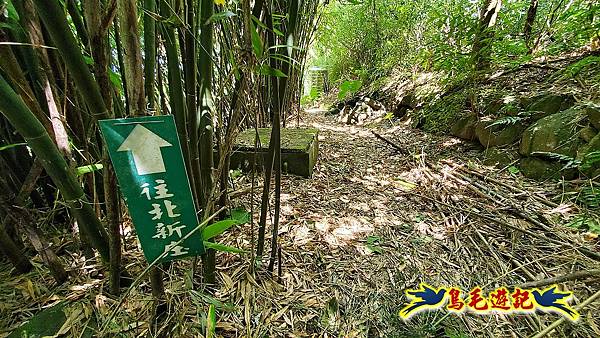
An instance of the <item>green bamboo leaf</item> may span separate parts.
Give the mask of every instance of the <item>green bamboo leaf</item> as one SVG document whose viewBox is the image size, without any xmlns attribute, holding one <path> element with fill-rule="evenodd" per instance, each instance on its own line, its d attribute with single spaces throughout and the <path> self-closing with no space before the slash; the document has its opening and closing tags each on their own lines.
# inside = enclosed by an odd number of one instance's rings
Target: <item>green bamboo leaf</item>
<svg viewBox="0 0 600 338">
<path fill-rule="evenodd" d="M 279 60 L 289 64 L 294 65 L 300 66 L 301 65 L 299 61 L 287 55 L 278 53 L 272 53 L 274 54 L 270 54 L 270 56 L 271 58 Z"/>
<path fill-rule="evenodd" d="M 241 208 L 237 208 L 232 210 L 231 209 L 230 218 L 216 222 L 206 227 L 202 232 L 202 236 L 203 240 L 208 240 L 217 236 L 223 233 L 233 226 L 250 222 L 250 215 L 245 209 Z"/>
<path fill-rule="evenodd" d="M 203 240 L 208 240 L 217 236 L 221 234 L 230 228 L 238 223 L 236 220 L 229 219 L 225 220 L 219 221 L 208 226 L 202 231 L 202 236 Z"/>
<path fill-rule="evenodd" d="M 230 11 L 224 11 L 222 12 L 213 14 L 206 22 L 205 24 L 208 24 L 216 22 L 232 17 L 236 16 L 236 14 Z"/>
<path fill-rule="evenodd" d="M 86 55 L 82 55 L 84 61 L 87 65 L 92 66 L 94 65 L 94 61 L 92 57 Z"/>
<path fill-rule="evenodd" d="M 249 223 L 250 221 L 250 213 L 249 213 L 243 208 L 236 208 L 231 210 L 231 214 L 230 219 L 235 220 L 239 223 L 237 224 Z"/>
<path fill-rule="evenodd" d="M 263 64 L 259 69 L 260 74 L 268 76 L 271 76 L 285 78 L 288 76 L 280 70 L 278 69 L 273 68 L 267 64 Z"/>
<path fill-rule="evenodd" d="M 264 46 L 263 42 L 258 33 L 253 23 L 252 25 L 252 43 L 254 52 L 257 58 L 261 59 L 264 53 Z"/>
<path fill-rule="evenodd" d="M 0 23 L 0 28 L 14 31 L 18 31 L 20 28 L 18 24 L 14 22 L 10 22 L 6 23 Z"/>
<path fill-rule="evenodd" d="M 87 165 L 78 167 L 76 168 L 76 172 L 77 176 L 81 176 L 85 174 L 101 170 L 102 168 L 103 170 L 103 165 L 99 163 L 97 164 Z"/>
<path fill-rule="evenodd" d="M 165 20 L 163 20 L 163 24 L 164 24 L 171 27 L 172 28 L 178 28 L 185 27 L 185 24 L 181 18 L 177 15 L 172 14 Z"/>
<path fill-rule="evenodd" d="M 289 48 L 301 51 L 305 49 L 295 46 L 292 45 L 294 44 L 284 44 L 282 45 L 277 45 L 271 46 L 268 48 L 269 50 L 273 49 L 282 48 Z"/>
<path fill-rule="evenodd" d="M 0 147 L 0 151 L 6 150 L 12 148 L 24 145 L 27 145 L 27 143 L 15 143 L 17 144 L 12 144 L 1 146 Z"/>
<path fill-rule="evenodd" d="M 121 93 L 122 93 L 122 87 L 121 76 L 115 72 L 109 69 L 109 78 L 112 84 L 117 88 L 118 88 Z"/>
<path fill-rule="evenodd" d="M 252 20 L 260 27 L 266 30 L 269 30 L 269 28 L 257 18 L 254 16 L 252 16 Z"/>
<path fill-rule="evenodd" d="M 213 249 L 217 251 L 233 253 L 238 254 L 242 254 L 247 252 L 244 250 L 222 244 L 205 241 L 203 243 L 205 248 Z"/>
<path fill-rule="evenodd" d="M 340 90 L 338 95 L 338 99 L 342 99 L 346 97 L 348 94 L 357 92 L 361 87 L 363 83 L 359 80 L 355 80 L 353 81 L 344 81 L 340 87 Z"/>
<path fill-rule="evenodd" d="M 215 336 L 216 322 L 216 314 L 215 307 L 212 303 L 209 307 L 206 323 L 206 338 L 214 338 Z"/>
<path fill-rule="evenodd" d="M 207 304 L 214 305 L 216 310 L 227 312 L 233 312 L 237 310 L 236 305 L 230 302 L 223 302 L 218 299 L 205 294 L 194 290 L 190 290 L 189 292 L 191 296 L 192 301 L 198 305 L 202 305 Z"/>
<path fill-rule="evenodd" d="M 15 21 L 16 22 L 18 22 L 20 18 L 19 17 L 18 13 L 15 8 L 11 0 L 6 3 L 6 8 L 7 16 L 8 18 Z"/>
</svg>

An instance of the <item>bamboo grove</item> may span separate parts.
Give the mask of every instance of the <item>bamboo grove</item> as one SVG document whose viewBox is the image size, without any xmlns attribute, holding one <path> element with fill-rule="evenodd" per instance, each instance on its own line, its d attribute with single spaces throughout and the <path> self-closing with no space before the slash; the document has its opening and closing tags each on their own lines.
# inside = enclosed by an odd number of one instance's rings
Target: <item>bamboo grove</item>
<svg viewBox="0 0 600 338">
<path fill-rule="evenodd" d="M 101 140 L 97 122 L 102 119 L 170 114 L 174 116 L 197 209 L 201 211 L 199 223 L 212 216 L 223 218 L 229 206 L 229 157 L 235 137 L 243 129 L 273 125 L 267 161 L 256 241 L 250 250 L 258 263 L 265 254 L 267 220 L 273 213 L 268 270 L 273 271 L 276 261 L 281 168 L 280 153 L 280 127 L 292 122 L 298 110 L 307 47 L 314 35 L 318 0 L 139 0 L 0 0 L 0 158 L 2 195 L 0 199 L 0 249 L 18 272 L 24 273 L 32 269 L 31 256 L 38 254 L 58 284 L 70 278 L 60 249 L 47 245 L 51 230 L 75 234 L 72 244 L 89 260 L 98 259 L 110 277 L 110 292 L 116 295 L 131 282 L 130 274 L 122 263 L 122 227 L 126 212 L 119 193 L 113 169 Z M 209 285 L 215 283 L 216 254 L 211 248 L 202 258 L 202 281 Z M 150 273 L 154 295 L 160 299 L 163 278 L 161 267 L 152 267 Z"/>
</svg>

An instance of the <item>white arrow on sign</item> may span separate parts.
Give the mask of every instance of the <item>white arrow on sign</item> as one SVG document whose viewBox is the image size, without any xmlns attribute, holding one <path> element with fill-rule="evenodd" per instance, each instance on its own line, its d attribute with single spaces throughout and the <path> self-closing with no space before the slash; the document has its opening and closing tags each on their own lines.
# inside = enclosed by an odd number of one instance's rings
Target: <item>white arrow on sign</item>
<svg viewBox="0 0 600 338">
<path fill-rule="evenodd" d="M 137 124 L 129 135 L 117 150 L 119 152 L 131 150 L 133 157 L 138 175 L 143 175 L 166 172 L 165 166 L 161 152 L 161 147 L 171 147 L 171 144 L 140 124 Z"/>
</svg>

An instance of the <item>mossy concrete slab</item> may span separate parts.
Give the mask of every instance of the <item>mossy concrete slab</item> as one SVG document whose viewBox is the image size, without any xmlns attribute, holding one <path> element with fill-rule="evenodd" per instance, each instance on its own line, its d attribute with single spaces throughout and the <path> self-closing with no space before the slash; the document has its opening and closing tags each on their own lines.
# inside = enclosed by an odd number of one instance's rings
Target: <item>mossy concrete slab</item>
<svg viewBox="0 0 600 338">
<path fill-rule="evenodd" d="M 312 128 L 281 128 L 281 158 L 283 171 L 289 173 L 308 178 L 312 176 L 313 170 L 318 157 L 318 129 Z M 260 141 L 260 146 L 255 151 L 255 145 L 256 129 L 249 129 L 239 134 L 233 149 L 230 161 L 230 168 L 235 169 L 240 168 L 245 171 L 251 170 L 253 166 L 253 158 L 257 159 L 256 166 L 260 168 L 266 160 L 270 141 L 271 128 L 259 128 L 258 133 Z"/>
</svg>

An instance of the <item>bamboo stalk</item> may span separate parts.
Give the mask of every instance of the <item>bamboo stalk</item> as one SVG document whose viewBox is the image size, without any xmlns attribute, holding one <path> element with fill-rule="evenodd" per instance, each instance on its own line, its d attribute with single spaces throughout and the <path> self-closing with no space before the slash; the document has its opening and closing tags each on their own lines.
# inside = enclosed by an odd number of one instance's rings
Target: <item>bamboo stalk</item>
<svg viewBox="0 0 600 338">
<path fill-rule="evenodd" d="M 37 159 L 32 166 L 17 195 L 12 202 L 13 206 L 5 206 L 8 216 L 3 218 L 2 224 L 6 229 L 6 225 L 13 220 L 17 222 L 21 221 L 21 227 L 48 268 L 58 284 L 61 284 L 67 280 L 68 276 L 60 260 L 56 255 L 53 250 L 43 243 L 49 243 L 35 227 L 35 223 L 26 209 L 20 208 L 25 202 L 35 188 L 36 183 L 44 169 Z"/>
<path fill-rule="evenodd" d="M 24 248 L 22 244 L 15 241 L 14 238 L 18 238 L 14 232 L 9 233 L 8 228 L 11 224 L 3 219 L 8 218 L 8 211 L 5 215 L 3 208 L 0 208 L 0 218 L 5 221 L 0 222 L 0 252 L 4 254 L 19 273 L 28 273 L 33 267 L 28 257 L 23 254 Z M 0 176 L 0 188 L 8 194 L 14 190 L 9 187 L 5 179 Z"/>
<path fill-rule="evenodd" d="M 105 119 L 109 117 L 100 89 L 84 60 L 83 55 L 68 25 L 64 12 L 56 0 L 34 0 L 38 13 L 44 24 L 54 43 L 60 52 L 71 75 L 93 116 L 98 119 Z"/>
<path fill-rule="evenodd" d="M 186 124 L 187 122 L 185 101 L 184 97 L 182 79 L 179 60 L 179 55 L 177 47 L 177 40 L 174 28 L 167 23 L 161 23 L 161 34 L 164 40 L 164 45 L 167 56 L 168 80 L 168 85 L 169 97 L 171 105 L 171 112 L 174 116 L 178 135 L 182 146 L 183 155 L 186 165 L 187 173 L 191 172 L 190 160 L 188 143 L 189 141 Z M 162 17 L 166 18 L 170 16 L 171 10 L 166 0 L 161 0 L 160 7 L 160 13 Z"/>
<path fill-rule="evenodd" d="M 27 142 L 29 146 L 38 157 L 48 174 L 59 189 L 82 230 L 86 233 L 92 244 L 99 252 L 104 261 L 109 261 L 108 241 L 102 231 L 102 227 L 74 174 L 42 125 L 0 74 L 0 92 L 3 98 L 0 102 L 0 110 Z"/>
<path fill-rule="evenodd" d="M 201 190 L 199 196 L 201 206 L 203 210 L 203 218 L 208 217 L 211 211 L 209 205 L 209 201 L 214 187 L 213 176 L 213 130 L 212 119 L 214 108 L 212 100 L 212 96 L 213 66 L 212 62 L 213 42 L 213 25 L 209 20 L 213 14 L 214 8 L 214 4 L 213 0 L 201 0 L 200 19 L 201 26 L 199 60 L 198 66 L 199 74 L 199 100 L 200 104 L 199 137 L 200 177 L 200 184 Z M 202 257 L 204 271 L 204 279 L 207 284 L 214 284 L 216 280 L 215 270 L 216 268 L 216 259 L 214 250 L 208 249 Z"/>
<path fill-rule="evenodd" d="M 67 0 L 66 3 L 68 12 L 72 20 L 77 32 L 77 36 L 79 37 L 81 41 L 84 46 L 88 46 L 89 40 L 83 19 L 75 0 Z"/>
<path fill-rule="evenodd" d="M 122 46 L 121 39 L 119 31 L 120 31 L 118 20 L 115 20 L 113 25 L 114 29 L 116 45 L 116 51 L 118 64 L 122 82 L 124 99 L 125 107 L 125 111 L 128 112 L 130 111 L 130 101 L 128 92 L 128 88 L 130 85 L 127 81 L 125 74 L 125 65 Z"/>
<path fill-rule="evenodd" d="M 33 267 L 27 256 L 23 255 L 21 251 L 14 242 L 5 230 L 4 225 L 0 225 L 0 251 L 8 258 L 15 268 L 19 273 L 26 273 L 30 271 Z"/>
<path fill-rule="evenodd" d="M 278 250 L 278 236 L 281 199 L 280 200 L 281 192 L 281 147 L 280 130 L 281 126 L 280 119 L 280 112 L 276 110 L 272 128 L 274 130 L 272 138 L 270 142 L 275 143 L 274 156 L 275 186 L 275 192 L 274 219 L 272 231 L 271 246 L 271 253 L 268 271 L 273 272 L 275 261 Z"/>
<path fill-rule="evenodd" d="M 521 288 L 524 289 L 538 288 L 549 285 L 561 283 L 568 281 L 587 278 L 600 276 L 600 269 L 593 270 L 584 270 L 575 272 L 560 276 L 558 276 L 540 280 L 536 280 L 524 283 L 518 286 Z"/>
<path fill-rule="evenodd" d="M 49 132 L 52 132 L 52 127 L 40 105 L 38 99 L 30 85 L 25 75 L 20 66 L 16 56 L 11 48 L 5 47 L 3 46 L 0 50 L 0 68 L 4 71 L 6 75 L 16 87 L 18 93 L 23 99 L 32 112 L 35 114 Z M 0 41 L 4 41 L 8 39 L 0 30 Z"/>
<path fill-rule="evenodd" d="M 154 18 L 149 13 L 156 13 L 156 0 L 144 0 L 144 14 L 143 18 L 144 36 L 144 90 L 146 95 L 148 108 L 152 111 L 156 111 L 155 107 L 155 89 L 156 57 L 156 26 Z"/>
<path fill-rule="evenodd" d="M 54 139 L 59 149 L 68 160 L 71 165 L 71 150 L 66 129 L 63 123 L 63 117 L 59 108 L 59 101 L 54 93 L 55 83 L 49 57 L 46 49 L 42 48 L 35 48 L 34 53 L 35 63 L 39 65 L 38 69 L 27 71 L 33 71 L 37 72 L 36 78 L 39 78 L 39 83 L 35 84 L 38 89 L 45 100 L 41 101 L 42 106 L 50 118 L 52 129 L 49 133 Z M 23 0 L 23 6 L 22 21 L 33 45 L 46 45 L 38 16 L 35 12 L 35 7 L 32 0 Z"/>
<path fill-rule="evenodd" d="M 199 145 L 199 137 L 198 133 L 199 123 L 199 111 L 197 108 L 197 102 L 198 80 L 197 76 L 198 70 L 197 63 L 196 32 L 195 1 L 191 0 L 185 0 L 186 16 L 186 22 L 179 32 L 179 36 L 183 36 L 183 42 L 180 46 L 183 60 L 183 68 L 185 80 L 185 92 L 186 106 L 188 122 L 187 121 L 189 139 L 190 167 L 189 177 L 194 200 L 198 209 L 202 208 L 199 196 L 202 190 L 201 185 Z"/>
<path fill-rule="evenodd" d="M 127 88 L 130 107 L 129 115 L 133 116 L 142 116 L 145 112 L 145 101 L 144 86 L 138 85 L 144 82 L 140 39 L 138 30 L 137 19 L 137 6 L 135 0 L 117 0 L 117 4 L 119 21 L 120 37 L 121 36 L 124 55 L 124 62 L 125 68 L 124 72 L 127 83 L 132 84 Z"/>
<path fill-rule="evenodd" d="M 9 209 L 9 216 L 16 222 L 22 221 L 20 223 L 23 230 L 49 270 L 58 285 L 62 284 L 68 279 L 68 275 L 63 266 L 58 256 L 47 245 L 48 241 L 44 237 L 34 226 L 35 223 L 28 211 L 24 209 L 14 207 Z"/>
<path fill-rule="evenodd" d="M 110 277 L 109 281 L 110 291 L 113 295 L 118 295 L 120 290 L 121 270 L 121 227 L 120 202 L 115 173 L 109 157 L 107 148 L 103 146 L 102 161 L 104 167 L 102 171 L 102 191 L 104 199 L 106 225 L 109 233 L 109 244 L 110 256 L 109 265 Z M 96 1 L 84 1 L 88 29 L 90 36 L 92 54 L 94 59 L 94 71 L 108 117 L 114 117 L 113 108 L 113 87 L 110 81 L 108 72 L 110 61 L 110 57 L 108 41 L 108 29 L 110 25 L 105 23 L 105 16 L 101 7 L 101 3 Z M 110 8 L 104 8 L 109 11 L 110 18 Z"/>
<path fill-rule="evenodd" d="M 26 45 L 15 50 L 15 54 L 19 56 L 20 66 L 27 71 L 26 73 L 34 93 L 35 97 L 42 108 L 46 109 L 42 107 L 45 102 L 44 96 L 41 87 L 42 82 L 40 77 L 39 64 L 38 60 L 36 57 L 32 46 Z M 14 40 L 23 43 L 27 44 L 31 42 L 28 35 L 31 34 L 35 35 L 42 32 L 36 32 L 32 30 L 31 22 L 35 17 L 32 4 L 29 0 L 16 0 L 12 2 L 14 4 L 19 16 L 19 23 L 23 30 L 8 30 L 8 34 L 12 35 Z M 45 117 L 44 115 L 39 115 L 38 118 Z M 37 113 L 34 109 L 33 113 Z"/>
</svg>

